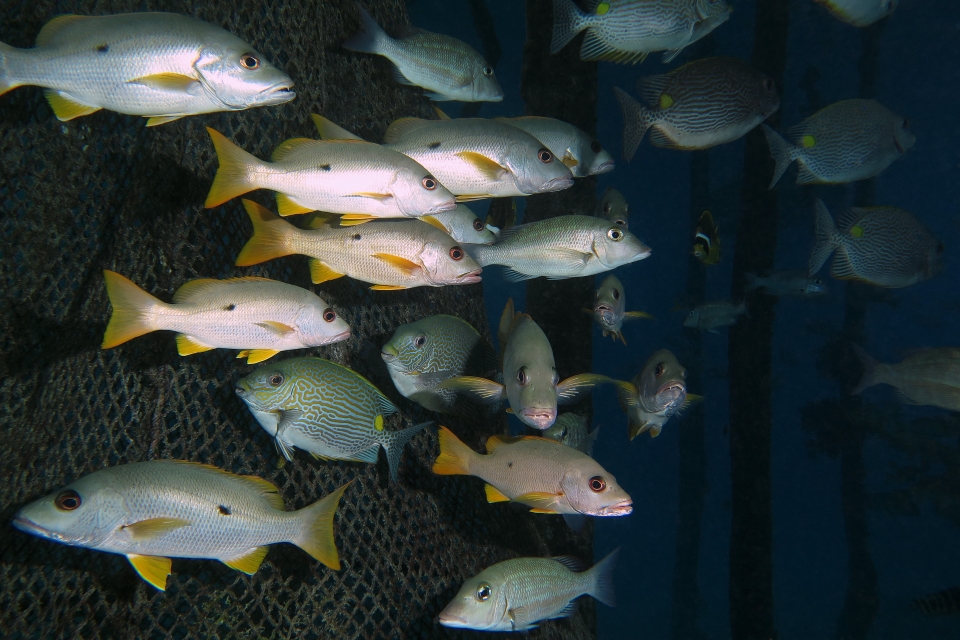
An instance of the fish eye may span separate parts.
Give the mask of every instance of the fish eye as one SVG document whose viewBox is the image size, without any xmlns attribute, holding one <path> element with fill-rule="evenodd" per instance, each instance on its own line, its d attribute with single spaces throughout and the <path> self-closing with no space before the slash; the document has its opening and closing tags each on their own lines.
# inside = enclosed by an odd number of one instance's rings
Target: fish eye
<svg viewBox="0 0 960 640">
<path fill-rule="evenodd" d="M 328 322 L 332 322 L 336 320 L 337 316 L 336 312 L 331 308 L 326 308 L 323 312 L 322 316 L 324 321 Z"/>
<path fill-rule="evenodd" d="M 542 163 L 547 164 L 553 162 L 553 154 L 549 150 L 545 148 L 541 148 L 538 152 L 538 158 Z"/>
<path fill-rule="evenodd" d="M 437 180 L 433 177 L 428 175 L 422 179 L 422 184 L 424 188 L 431 191 L 436 189 L 438 185 Z"/>
<path fill-rule="evenodd" d="M 774 91 L 774 83 L 772 79 L 768 77 L 764 78 L 762 83 L 763 87 L 767 91 Z"/>
<path fill-rule="evenodd" d="M 602 150 L 602 146 L 601 145 L 598 141 L 595 140 L 591 142 L 591 149 L 593 153 L 598 153 Z"/>
<path fill-rule="evenodd" d="M 478 601 L 484 602 L 490 598 L 492 591 L 491 586 L 487 583 L 481 583 L 478 587 L 475 595 Z"/>
<path fill-rule="evenodd" d="M 517 378 L 518 382 L 522 385 L 526 384 L 528 380 L 526 372 L 526 367 L 521 367 L 517 373 Z"/>
<path fill-rule="evenodd" d="M 610 239 L 616 242 L 621 241 L 624 235 L 620 229 L 616 228 L 612 228 L 608 230 L 607 234 Z"/>
<path fill-rule="evenodd" d="M 251 53 L 246 53 L 240 56 L 240 64 L 245 68 L 249 70 L 254 70 L 260 67 L 260 61 L 258 57 Z"/>
<path fill-rule="evenodd" d="M 607 486 L 605 479 L 601 476 L 594 476 L 588 480 L 589 487 L 594 493 L 599 493 L 605 490 Z"/>
<path fill-rule="evenodd" d="M 464 252 L 459 246 L 455 246 L 450 249 L 449 254 L 452 259 L 457 261 L 461 260 L 464 256 Z"/>
<path fill-rule="evenodd" d="M 78 508 L 82 502 L 80 495 L 76 491 L 68 489 L 60 493 L 55 500 L 55 504 L 58 509 L 62 511 L 72 511 Z"/>
<path fill-rule="evenodd" d="M 689 312 L 688 317 L 694 317 L 695 313 L 693 310 Z"/>
<path fill-rule="evenodd" d="M 482 69 L 482 73 L 486 76 L 492 76 L 494 72 L 493 68 L 488 66 Z"/>
<path fill-rule="evenodd" d="M 658 363 L 655 369 L 655 377 L 658 377 L 662 376 L 665 371 L 665 367 L 664 363 L 660 362 L 662 363 Z"/>
<path fill-rule="evenodd" d="M 605 213 L 609 213 L 610 209 L 610 203 L 608 202 L 603 204 L 603 212 Z"/>
<path fill-rule="evenodd" d="M 482 231 L 484 227 L 484 223 L 476 217 L 473 223 L 473 228 L 477 231 Z"/>
<path fill-rule="evenodd" d="M 625 219 L 617 219 L 613 221 L 616 225 L 624 227 L 628 226 L 627 225 L 627 223 Z"/>
<path fill-rule="evenodd" d="M 420 348 L 424 346 L 426 339 L 425 334 L 418 334 L 414 341 L 414 345 L 416 348 Z"/>
<path fill-rule="evenodd" d="M 275 373 L 269 377 L 268 381 L 271 386 L 275 387 L 279 387 L 284 381 L 284 376 L 279 373 Z"/>
<path fill-rule="evenodd" d="M 905 117 L 902 122 L 902 128 L 905 130 L 909 129 L 909 120 Z"/>
<path fill-rule="evenodd" d="M 614 289 L 612 293 L 613 293 L 613 297 L 615 301 L 619 301 L 620 299 L 620 294 L 619 290 L 615 289 Z"/>
<path fill-rule="evenodd" d="M 816 286 L 821 286 L 822 284 L 822 280 L 820 279 L 815 279 L 812 283 Z"/>
</svg>

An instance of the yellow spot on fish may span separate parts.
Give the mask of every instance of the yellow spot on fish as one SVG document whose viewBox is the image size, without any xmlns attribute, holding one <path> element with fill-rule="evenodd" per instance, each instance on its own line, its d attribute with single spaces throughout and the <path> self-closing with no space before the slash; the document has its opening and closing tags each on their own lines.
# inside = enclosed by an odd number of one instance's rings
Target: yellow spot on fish
<svg viewBox="0 0 960 640">
<path fill-rule="evenodd" d="M 802 137 L 801 142 L 802 147 L 808 149 L 813 147 L 817 144 L 816 140 L 814 136 L 809 134 Z"/>
<path fill-rule="evenodd" d="M 850 233 L 853 237 L 858 238 L 862 238 L 864 231 L 862 227 L 857 224 L 850 229 Z"/>
<path fill-rule="evenodd" d="M 597 5 L 596 11 L 596 15 L 600 15 L 600 16 L 604 15 L 608 12 L 610 8 L 610 4 L 607 2 L 602 2 Z"/>
<path fill-rule="evenodd" d="M 375 418 L 375 422 L 374 426 L 377 431 L 383 431 L 384 427 L 383 415 L 379 415 Z"/>
<path fill-rule="evenodd" d="M 667 109 L 672 106 L 675 102 L 673 98 L 668 93 L 663 93 L 660 97 L 660 109 Z"/>
</svg>

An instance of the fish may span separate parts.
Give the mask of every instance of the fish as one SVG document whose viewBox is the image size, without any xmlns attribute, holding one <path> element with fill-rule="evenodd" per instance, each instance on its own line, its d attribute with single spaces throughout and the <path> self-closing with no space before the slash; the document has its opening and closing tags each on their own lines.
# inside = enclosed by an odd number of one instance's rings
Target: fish
<svg viewBox="0 0 960 640">
<path fill-rule="evenodd" d="M 296 449 L 302 449 L 318 459 L 329 459 L 376 463 L 380 448 L 384 449 L 388 461 L 391 479 L 397 481 L 401 455 L 405 444 L 430 423 L 426 422 L 401 430 L 385 429 L 384 417 L 396 413 L 398 409 L 367 379 L 348 368 L 325 359 L 313 357 L 300 357 L 266 365 L 238 381 L 235 392 L 244 401 L 259 424 L 267 431 L 286 460 L 292 461 Z"/>
<path fill-rule="evenodd" d="M 899 363 L 894 364 L 880 363 L 869 355 L 858 345 L 851 343 L 854 351 L 864 368 L 864 373 L 859 383 L 851 393 L 857 395 L 867 388 L 879 384 L 887 384 L 894 387 L 900 400 L 908 404 L 935 406 L 953 411 L 960 411 L 960 348 L 941 348 L 919 349 L 911 352 Z"/>
<path fill-rule="evenodd" d="M 56 542 L 124 555 L 144 581 L 164 592 L 174 558 L 214 559 L 249 575 L 255 574 L 266 556 L 269 545 L 284 542 L 298 546 L 326 566 L 339 571 L 340 563 L 333 533 L 333 520 L 339 501 L 350 482 L 311 505 L 296 511 L 286 511 L 278 487 L 257 476 L 233 474 L 211 465 L 179 460 L 153 460 L 104 468 L 87 475 L 61 489 L 20 509 L 11 524 L 20 531 Z"/>
<path fill-rule="evenodd" d="M 859 27 L 866 27 L 890 15 L 898 6 L 900 0 L 814 0 L 827 8 L 834 17 L 846 23 Z"/>
<path fill-rule="evenodd" d="M 249 266 L 296 253 L 310 257 L 309 267 L 312 281 L 317 284 L 346 276 L 372 284 L 373 290 L 396 290 L 425 286 L 464 285 L 480 282 L 481 266 L 442 229 L 424 219 L 392 220 L 377 220 L 363 225 L 334 228 L 323 226 L 313 229 L 299 229 L 255 202 L 244 199 L 243 204 L 253 224 L 254 234 L 241 250 L 236 260 L 236 266 Z"/>
<path fill-rule="evenodd" d="M 401 84 L 422 87 L 429 99 L 437 101 L 500 102 L 504 97 L 493 67 L 474 49 L 461 40 L 409 26 L 400 27 L 395 38 L 390 37 L 368 13 L 358 5 L 362 29 L 341 45 L 348 50 L 379 55 L 388 59 L 393 65 L 394 79 Z"/>
<path fill-rule="evenodd" d="M 664 348 L 653 353 L 648 359 L 639 373 L 630 381 L 616 381 L 619 401 L 622 409 L 628 416 L 628 430 L 630 441 L 643 432 L 649 432 L 651 437 L 658 436 L 669 419 L 703 398 L 688 393 L 685 380 L 686 371 L 680 364 L 674 354 Z"/>
<path fill-rule="evenodd" d="M 549 558 L 515 558 L 492 565 L 464 583 L 457 594 L 438 616 L 439 623 L 445 627 L 488 631 L 527 632 L 543 620 L 570 617 L 576 613 L 575 599 L 583 595 L 589 595 L 611 607 L 616 605 L 613 583 L 613 573 L 619 553 L 619 548 L 587 570 L 582 561 L 569 555 Z"/>
<path fill-rule="evenodd" d="M 486 442 L 487 455 L 479 454 L 462 442 L 446 426 L 441 426 L 439 434 L 440 452 L 433 466 L 433 472 L 438 475 L 471 475 L 486 481 L 485 492 L 488 503 L 512 501 L 532 507 L 532 513 L 579 515 L 602 517 L 624 516 L 632 513 L 632 499 L 617 483 L 615 478 L 593 459 L 577 450 L 550 439 L 532 436 L 514 437 L 503 435 L 492 435 Z"/>
<path fill-rule="evenodd" d="M 858 280 L 886 288 L 903 288 L 935 276 L 943 269 L 944 247 L 910 212 L 893 207 L 850 208 L 840 214 L 836 225 L 822 200 L 816 199 L 816 241 L 808 265 L 808 275 L 814 276 L 835 251 L 831 274 L 836 279 Z"/>
<path fill-rule="evenodd" d="M 443 381 L 476 369 L 496 369 L 497 365 L 491 350 L 474 327 L 458 317 L 443 314 L 439 314 L 397 327 L 390 339 L 382 348 L 381 354 L 396 388 L 403 396 L 414 401 L 430 410 L 445 413 L 455 413 L 457 395 L 454 391 L 436 388 Z"/>
<path fill-rule="evenodd" d="M 736 304 L 726 300 L 721 300 L 702 304 L 691 310 L 684 321 L 683 326 L 713 333 L 718 333 L 717 328 L 735 325 L 741 315 L 749 316 L 745 303 Z"/>
<path fill-rule="evenodd" d="M 596 291 L 593 309 L 584 309 L 584 311 L 592 315 L 596 323 L 602 328 L 604 337 L 612 335 L 615 343 L 618 338 L 626 346 L 626 341 L 621 330 L 624 320 L 643 318 L 653 318 L 650 314 L 635 311 L 625 312 L 625 290 L 619 279 L 612 274 L 607 276 Z"/>
<path fill-rule="evenodd" d="M 459 243 L 474 244 L 492 244 L 496 239 L 496 234 L 465 205 L 459 203 L 454 210 L 433 214 L 430 217 L 439 222 L 450 236 Z"/>
<path fill-rule="evenodd" d="M 606 173 L 615 169 L 615 163 L 612 157 L 593 136 L 570 124 L 554 118 L 535 116 L 510 117 L 495 119 L 520 129 L 530 134 L 546 146 L 571 172 L 574 178 Z"/>
<path fill-rule="evenodd" d="M 668 64 L 687 46 L 704 37 L 728 19 L 731 9 L 725 0 L 589 0 L 586 11 L 582 11 L 570 0 L 553 0 L 553 25 L 551 53 L 558 53 L 581 31 L 588 31 L 580 50 L 581 60 L 603 60 L 631 65 L 644 61 L 650 52 L 665 51 L 661 61 Z"/>
<path fill-rule="evenodd" d="M 205 208 L 212 208 L 251 191 L 263 188 L 275 191 L 279 214 L 285 216 L 320 211 L 341 215 L 344 222 L 358 224 L 377 218 L 416 217 L 452 210 L 456 207 L 454 196 L 426 169 L 406 156 L 376 144 L 358 140 L 316 140 L 293 138 L 283 143 L 274 151 L 270 162 L 262 161 L 245 151 L 215 130 L 207 127 L 218 156 L 219 166 L 205 203 Z"/>
<path fill-rule="evenodd" d="M 185 356 L 218 348 L 242 350 L 237 358 L 246 358 L 249 365 L 261 362 L 280 352 L 329 344 L 347 340 L 351 335 L 349 325 L 321 298 L 308 290 L 278 281 L 257 277 L 230 278 L 225 280 L 199 279 L 186 282 L 173 294 L 172 303 L 164 303 L 115 271 L 104 270 L 107 293 L 113 309 L 101 347 L 108 350 L 144 334 L 160 330 L 177 332 L 176 341 L 178 353 Z"/>
<path fill-rule="evenodd" d="M 912 603 L 913 607 L 917 609 L 925 616 L 944 615 L 952 615 L 960 613 L 960 587 L 952 587 L 914 599 Z"/>
<path fill-rule="evenodd" d="M 599 434 L 599 427 L 588 433 L 587 418 L 574 413 L 565 413 L 559 415 L 554 424 L 543 432 L 543 437 L 560 442 L 590 456 L 595 442 Z"/>
<path fill-rule="evenodd" d="M 767 276 L 761 277 L 754 273 L 745 273 L 747 280 L 745 287 L 746 291 L 761 289 L 769 295 L 778 296 L 811 297 L 825 295 L 828 289 L 821 279 L 808 276 L 805 271 L 795 270 L 773 272 Z"/>
<path fill-rule="evenodd" d="M 515 312 L 512 297 L 506 304 L 501 317 L 498 334 L 501 353 L 501 368 L 504 384 L 474 376 L 458 376 L 443 380 L 437 388 L 470 393 L 487 403 L 500 402 L 505 396 L 510 405 L 509 412 L 513 413 L 525 424 L 541 431 L 551 426 L 556 419 L 558 402 L 571 402 L 582 392 L 611 379 L 595 374 L 578 374 L 559 382 L 552 348 L 545 334 L 529 315 Z"/>
<path fill-rule="evenodd" d="M 516 282 L 543 276 L 554 280 L 594 275 L 649 257 L 652 250 L 629 231 L 602 218 L 578 215 L 562 215 L 527 224 L 519 225 L 501 230 L 499 238 L 494 244 L 469 246 L 467 250 L 481 266 L 502 265 L 508 268 L 506 276 L 509 281 Z"/>
<path fill-rule="evenodd" d="M 104 109 L 123 114 L 147 117 L 147 126 L 157 126 L 186 116 L 283 104 L 296 98 L 293 81 L 244 41 L 215 25 L 188 16 L 171 13 L 145 12 L 97 16 L 61 15 L 46 23 L 37 36 L 35 48 L 21 50 L 0 42 L 0 95 L 19 86 L 40 86 L 56 117 L 63 122 Z"/>
<path fill-rule="evenodd" d="M 742 60 L 728 57 L 713 57 L 693 61 L 666 74 L 640 78 L 637 82 L 637 90 L 645 104 L 638 102 L 621 89 L 613 87 L 623 115 L 623 156 L 630 161 L 648 129 L 652 144 L 661 147 L 685 150 L 705 149 L 739 139 L 780 108 L 780 100 L 773 79 Z"/>
<path fill-rule="evenodd" d="M 850 99 L 829 105 L 788 130 L 789 143 L 769 126 L 761 125 L 776 165 L 770 185 L 771 189 L 777 184 L 788 167 L 795 159 L 800 168 L 796 184 L 825 183 L 829 184 L 846 183 L 862 180 L 878 175 L 913 146 L 916 139 L 910 128 L 909 121 L 893 112 L 878 102 L 866 99 Z"/>
<path fill-rule="evenodd" d="M 622 193 L 613 188 L 608 187 L 598 204 L 596 216 L 607 220 L 625 229 L 629 229 L 629 206 Z"/>
<path fill-rule="evenodd" d="M 706 265 L 715 265 L 719 263 L 721 255 L 721 244 L 718 232 L 718 228 L 715 224 L 712 215 L 710 211 L 705 210 L 701 215 L 694 237 L 692 255 Z"/>
</svg>

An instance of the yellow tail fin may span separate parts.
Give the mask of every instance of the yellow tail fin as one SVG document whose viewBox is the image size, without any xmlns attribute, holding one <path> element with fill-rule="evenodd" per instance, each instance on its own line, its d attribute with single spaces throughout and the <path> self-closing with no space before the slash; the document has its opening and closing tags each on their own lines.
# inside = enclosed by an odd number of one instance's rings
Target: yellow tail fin
<svg viewBox="0 0 960 640">
<path fill-rule="evenodd" d="M 302 518 L 302 529 L 300 538 L 291 541 L 316 559 L 332 569 L 340 570 L 340 563 L 333 532 L 333 518 L 338 506 L 339 500 L 352 481 L 345 484 L 330 494 L 311 505 L 297 512 Z"/>
<path fill-rule="evenodd" d="M 472 475 L 469 468 L 471 460 L 478 455 L 471 449 L 457 438 L 447 427 L 441 426 L 439 432 L 440 453 L 433 466 L 433 473 L 440 475 Z"/>
<path fill-rule="evenodd" d="M 150 321 L 150 311 L 164 303 L 142 289 L 125 277 L 113 271 L 104 270 L 107 291 L 113 311 L 104 335 L 102 348 L 106 349 L 111 348 L 157 329 Z"/>
<path fill-rule="evenodd" d="M 297 230 L 294 226 L 268 210 L 264 207 L 250 200 L 243 199 L 242 202 L 253 224 L 254 234 L 243 247 L 235 262 L 236 266 L 250 266 L 295 253 L 288 248 L 288 240 L 291 232 Z"/>
<path fill-rule="evenodd" d="M 208 132 L 213 142 L 218 158 L 219 166 L 209 193 L 205 202 L 205 207 L 210 208 L 218 206 L 231 199 L 258 188 L 249 182 L 248 169 L 253 166 L 264 165 L 259 159 L 245 151 L 214 129 L 207 127 Z"/>
</svg>

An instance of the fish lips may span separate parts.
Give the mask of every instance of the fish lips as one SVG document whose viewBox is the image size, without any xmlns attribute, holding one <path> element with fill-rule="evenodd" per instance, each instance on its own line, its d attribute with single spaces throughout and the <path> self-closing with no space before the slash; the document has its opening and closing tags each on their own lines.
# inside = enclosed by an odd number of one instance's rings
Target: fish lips
<svg viewBox="0 0 960 640">
<path fill-rule="evenodd" d="M 572 186 L 574 182 L 572 175 L 568 176 L 561 176 L 550 179 L 539 188 L 537 192 L 540 193 L 557 191 L 566 189 Z"/>
<path fill-rule="evenodd" d="M 598 516 L 607 516 L 611 517 L 628 515 L 632 513 L 632 499 L 628 499 L 608 506 L 603 507 L 598 510 Z"/>
<path fill-rule="evenodd" d="M 438 616 L 438 621 L 440 625 L 452 628 L 468 628 L 468 621 L 465 617 L 457 615 L 446 610 L 442 610 Z"/>
<path fill-rule="evenodd" d="M 596 175 L 612 171 L 615 167 L 615 163 L 612 159 L 602 163 L 596 168 L 592 171 L 592 175 Z"/>
<path fill-rule="evenodd" d="M 259 95 L 255 103 L 259 106 L 269 106 L 281 104 L 291 101 L 296 97 L 296 93 L 292 88 L 295 84 L 291 81 L 276 84 L 263 90 Z"/>
<path fill-rule="evenodd" d="M 15 528 L 26 533 L 42 538 L 64 543 L 71 544 L 71 542 L 62 535 L 44 528 L 18 513 L 12 522 L 12 524 Z"/>
<path fill-rule="evenodd" d="M 557 415 L 557 409 L 537 408 L 525 408 L 520 411 L 520 416 L 525 423 L 538 429 L 543 430 L 547 429 L 555 422 Z"/>
<path fill-rule="evenodd" d="M 457 276 L 457 284 L 468 284 L 479 283 L 482 279 L 480 275 L 483 269 L 478 269 L 473 271 L 466 273 Z"/>
<path fill-rule="evenodd" d="M 329 338 L 324 338 L 324 341 L 320 344 L 330 344 L 346 340 L 351 337 L 351 329 L 348 329 Z M 318 345 L 304 345 L 305 347 L 316 346 L 320 346 Z"/>
</svg>

